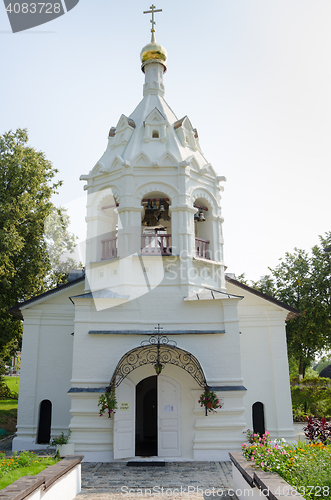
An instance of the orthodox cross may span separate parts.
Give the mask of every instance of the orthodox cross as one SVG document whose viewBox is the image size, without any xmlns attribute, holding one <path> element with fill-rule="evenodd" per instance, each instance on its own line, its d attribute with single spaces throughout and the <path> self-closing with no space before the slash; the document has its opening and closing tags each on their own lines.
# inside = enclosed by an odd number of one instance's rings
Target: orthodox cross
<svg viewBox="0 0 331 500">
<path fill-rule="evenodd" d="M 154 13 L 157 12 L 162 12 L 162 9 L 156 9 L 155 5 L 153 3 L 152 6 L 149 8 L 152 10 L 147 11 L 143 11 L 144 14 L 151 13 L 152 15 L 152 20 L 150 21 L 152 24 L 152 28 L 151 32 L 154 33 L 155 31 L 155 25 L 156 23 L 154 19 Z"/>
<path fill-rule="evenodd" d="M 160 324 L 158 324 L 157 327 L 153 328 L 156 330 L 157 330 L 158 338 L 158 343 L 160 343 L 161 331 L 162 330 L 164 329 L 161 326 L 160 328 Z"/>
</svg>

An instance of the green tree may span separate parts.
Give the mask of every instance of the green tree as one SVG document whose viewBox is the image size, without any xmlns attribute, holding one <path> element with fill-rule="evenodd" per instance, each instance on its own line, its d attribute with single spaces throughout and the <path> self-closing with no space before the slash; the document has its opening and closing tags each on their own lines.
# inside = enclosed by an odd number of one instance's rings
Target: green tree
<svg viewBox="0 0 331 500">
<path fill-rule="evenodd" d="M 54 208 L 46 219 L 44 226 L 45 238 L 49 260 L 51 265 L 51 270 L 47 277 L 48 287 L 51 288 L 61 283 L 66 283 L 70 270 L 76 268 L 82 268 L 82 264 L 77 262 L 70 256 L 75 250 L 77 238 L 74 234 L 69 232 L 70 219 L 66 209 L 63 207 L 58 208 Z"/>
<path fill-rule="evenodd" d="M 15 132 L 9 132 L 0 136 L 0 333 L 0 354 L 2 358 L 17 347 L 20 340 L 22 329 L 21 322 L 8 313 L 8 309 L 19 301 L 26 300 L 44 291 L 54 283 L 55 276 L 50 279 L 52 271 L 45 234 L 45 222 L 56 210 L 50 199 L 62 182 L 53 181 L 57 171 L 45 157 L 44 153 L 37 151 L 28 145 L 28 138 L 27 131 L 19 129 Z M 66 231 L 68 222 L 65 212 L 60 223 L 62 230 Z M 74 240 L 69 238 L 69 251 Z"/>
<path fill-rule="evenodd" d="M 331 231 L 324 237 L 320 237 L 320 244 L 313 247 L 311 253 L 295 248 L 293 253 L 286 253 L 284 258 L 280 260 L 280 264 L 274 269 L 270 269 L 271 275 L 264 276 L 259 282 L 254 283 L 255 288 L 265 293 L 269 293 L 281 301 L 301 311 L 301 316 L 288 322 L 287 327 L 287 342 L 289 356 L 297 360 L 300 377 L 304 377 L 306 368 L 311 364 L 317 354 L 320 354 L 331 347 L 331 255 L 325 252 L 324 248 L 331 244 Z"/>
</svg>

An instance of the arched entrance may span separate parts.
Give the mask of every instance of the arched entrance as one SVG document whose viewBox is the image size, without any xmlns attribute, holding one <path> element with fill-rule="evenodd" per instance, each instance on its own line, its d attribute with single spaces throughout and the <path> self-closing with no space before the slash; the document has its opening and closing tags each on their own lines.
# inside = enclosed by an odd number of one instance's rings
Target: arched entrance
<svg viewBox="0 0 331 500">
<path fill-rule="evenodd" d="M 124 354 L 117 365 L 110 382 L 108 390 L 116 390 L 118 409 L 115 414 L 114 427 L 114 459 L 127 458 L 135 456 L 149 456 L 176 457 L 181 456 L 182 445 L 181 438 L 181 387 L 178 382 L 162 373 L 165 366 L 170 365 L 185 370 L 196 382 L 202 388 L 208 387 L 202 367 L 196 357 L 188 351 L 178 348 L 176 342 L 161 334 L 159 324 L 157 330 L 157 335 L 152 335 L 139 346 Z M 136 385 L 126 377 L 139 368 L 145 368 L 149 365 L 153 365 L 156 375 L 145 376 L 142 380 L 137 380 Z"/>
</svg>

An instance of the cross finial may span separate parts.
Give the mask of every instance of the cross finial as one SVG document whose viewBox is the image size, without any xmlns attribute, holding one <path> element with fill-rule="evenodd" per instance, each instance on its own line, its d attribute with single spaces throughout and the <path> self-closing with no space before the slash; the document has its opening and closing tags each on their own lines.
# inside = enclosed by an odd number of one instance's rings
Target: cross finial
<svg viewBox="0 0 331 500">
<path fill-rule="evenodd" d="M 161 330 L 163 330 L 162 326 L 161 328 L 159 323 L 156 328 L 155 326 L 155 331 L 156 329 L 159 337 L 161 334 Z"/>
<path fill-rule="evenodd" d="M 150 22 L 152 23 L 152 27 L 151 31 L 152 35 L 152 42 L 155 42 L 155 25 L 156 23 L 154 17 L 154 13 L 157 12 L 162 12 L 162 9 L 156 9 L 155 5 L 153 3 L 152 6 L 149 8 L 152 10 L 147 11 L 143 11 L 144 14 L 152 13 L 152 18 Z"/>
</svg>

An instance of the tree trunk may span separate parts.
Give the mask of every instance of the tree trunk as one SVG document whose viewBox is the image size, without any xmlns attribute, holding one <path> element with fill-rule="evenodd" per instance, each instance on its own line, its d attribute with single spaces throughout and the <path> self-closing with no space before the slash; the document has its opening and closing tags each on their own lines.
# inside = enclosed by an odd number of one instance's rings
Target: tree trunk
<svg viewBox="0 0 331 500">
<path fill-rule="evenodd" d="M 299 363 L 299 381 L 300 381 L 304 378 L 305 374 L 306 365 L 303 360 L 304 359 L 300 358 Z"/>
</svg>

